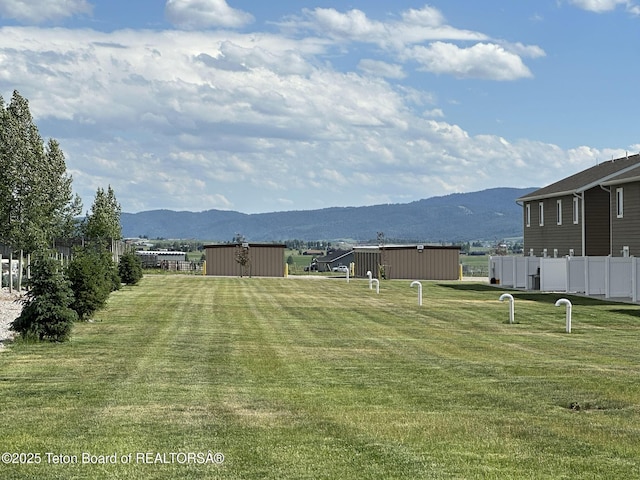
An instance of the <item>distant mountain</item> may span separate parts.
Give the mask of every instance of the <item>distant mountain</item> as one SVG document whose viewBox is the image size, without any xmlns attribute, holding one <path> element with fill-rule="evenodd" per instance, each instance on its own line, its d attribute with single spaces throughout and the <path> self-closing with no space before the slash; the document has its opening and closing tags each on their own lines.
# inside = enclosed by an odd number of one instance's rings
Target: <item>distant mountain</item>
<svg viewBox="0 0 640 480">
<path fill-rule="evenodd" d="M 361 207 L 337 207 L 314 210 L 248 214 L 232 211 L 210 210 L 199 212 L 160 210 L 146 211 L 133 214 L 122 213 L 121 218 L 124 237 L 146 236 L 150 238 L 195 239 L 210 241 L 230 241 L 239 232 L 250 241 L 280 241 L 289 239 L 312 240 L 329 240 L 348 239 L 363 241 L 375 239 L 377 232 L 383 231 L 387 239 L 429 242 L 463 242 L 475 240 L 490 240 L 522 236 L 522 207 L 515 203 L 516 199 L 535 189 L 496 188 L 477 192 L 434 197 L 405 204 L 385 204 Z"/>
</svg>

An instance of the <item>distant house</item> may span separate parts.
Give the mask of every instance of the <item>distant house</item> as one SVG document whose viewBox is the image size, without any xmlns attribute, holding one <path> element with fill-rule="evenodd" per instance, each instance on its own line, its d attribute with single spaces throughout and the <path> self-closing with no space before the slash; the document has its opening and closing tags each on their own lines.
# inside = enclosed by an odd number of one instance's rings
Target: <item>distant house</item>
<svg viewBox="0 0 640 480">
<path fill-rule="evenodd" d="M 379 265 L 383 265 L 385 279 L 441 280 L 458 280 L 460 273 L 460 246 L 432 246 L 416 244 L 410 245 L 388 245 L 383 248 L 379 246 L 360 246 L 354 248 L 355 276 L 360 277 L 367 277 L 367 270 L 372 272 L 373 277 L 378 277 Z"/>
<path fill-rule="evenodd" d="M 640 153 L 604 162 L 525 195 L 516 201 L 523 206 L 524 255 L 543 257 L 582 256 L 617 256 L 640 255 Z"/>
<path fill-rule="evenodd" d="M 354 261 L 354 254 L 353 250 L 339 250 L 330 251 L 326 256 L 317 258 L 318 271 L 331 271 L 333 267 L 341 265 L 347 266 Z"/>
<path fill-rule="evenodd" d="M 303 251 L 302 255 L 308 256 L 312 256 L 316 257 L 324 255 L 324 251 L 322 250 L 312 249 L 308 249 L 304 251 Z"/>
<path fill-rule="evenodd" d="M 285 244 L 251 243 L 245 243 L 240 245 L 232 244 L 216 244 L 204 246 L 206 263 L 206 275 L 227 276 L 252 276 L 275 277 L 284 277 L 285 267 L 284 253 L 285 249 Z"/>
</svg>

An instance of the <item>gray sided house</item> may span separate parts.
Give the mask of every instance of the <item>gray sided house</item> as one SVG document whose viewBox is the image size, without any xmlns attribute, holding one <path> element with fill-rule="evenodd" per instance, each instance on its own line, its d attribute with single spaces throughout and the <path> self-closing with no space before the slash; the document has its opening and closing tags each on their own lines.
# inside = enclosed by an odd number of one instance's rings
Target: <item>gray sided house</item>
<svg viewBox="0 0 640 480">
<path fill-rule="evenodd" d="M 524 254 L 539 257 L 589 256 L 609 256 L 640 255 L 640 177 L 640 155 L 632 155 L 601 163 L 519 198 L 517 202 L 523 206 Z"/>
<path fill-rule="evenodd" d="M 378 277 L 378 265 L 384 265 L 384 278 L 390 279 L 437 280 L 459 280 L 460 264 L 460 246 L 449 247 L 421 245 L 412 245 L 388 245 L 383 248 L 378 246 L 362 246 L 354 248 L 355 276 L 360 277 L 367 277 L 367 270 L 372 272 L 373 277 Z"/>
<path fill-rule="evenodd" d="M 611 256 L 640 256 L 640 166 L 636 169 L 627 171 L 614 178 L 603 183 L 603 187 L 609 189 L 611 198 L 610 207 L 611 229 Z"/>
<path fill-rule="evenodd" d="M 284 277 L 285 267 L 285 261 L 284 256 L 285 244 L 245 243 L 241 245 L 229 244 L 221 244 L 205 245 L 206 275 L 221 276 L 251 276 L 274 277 Z"/>
</svg>

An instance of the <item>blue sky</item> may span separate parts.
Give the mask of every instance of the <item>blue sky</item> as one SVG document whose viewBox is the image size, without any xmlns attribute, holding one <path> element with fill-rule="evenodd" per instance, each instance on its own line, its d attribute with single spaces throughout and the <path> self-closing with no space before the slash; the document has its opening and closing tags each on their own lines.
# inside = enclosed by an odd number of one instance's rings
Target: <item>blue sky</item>
<svg viewBox="0 0 640 480">
<path fill-rule="evenodd" d="M 636 113 L 640 108 L 637 90 L 640 66 L 640 0 L 487 0 L 425 1 L 219 0 L 0 0 L 0 94 L 7 103 L 15 89 L 27 98 L 43 138 L 55 137 L 61 144 L 75 187 L 89 209 L 97 188 L 111 185 L 125 212 L 163 208 L 196 211 L 218 208 L 249 213 L 407 202 L 428 197 L 500 187 L 541 187 L 602 161 L 640 151 Z"/>
</svg>

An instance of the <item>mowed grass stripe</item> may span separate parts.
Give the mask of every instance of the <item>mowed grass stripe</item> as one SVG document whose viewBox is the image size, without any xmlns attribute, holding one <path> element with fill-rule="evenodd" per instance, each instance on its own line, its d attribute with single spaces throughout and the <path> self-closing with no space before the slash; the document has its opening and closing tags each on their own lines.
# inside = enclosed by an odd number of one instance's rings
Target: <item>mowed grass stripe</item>
<svg viewBox="0 0 640 480">
<path fill-rule="evenodd" d="M 555 296 L 522 294 L 516 305 L 516 325 L 508 325 L 507 304 L 496 301 L 501 291 L 490 287 L 449 282 L 425 282 L 424 307 L 417 307 L 417 291 L 402 281 L 382 282 L 379 296 L 362 280 L 327 279 L 323 280 L 149 276 L 140 286 L 113 293 L 107 309 L 97 315 L 95 323 L 77 324 L 72 342 L 62 345 L 16 345 L 0 356 L 0 388 L 7 419 L 4 449 L 97 453 L 151 451 L 222 451 L 226 457 L 223 466 L 143 465 L 32 466 L 30 472 L 42 478 L 369 478 L 581 478 L 637 476 L 639 451 L 638 324 L 637 307 L 574 298 L 574 334 L 564 334 L 564 309 L 554 308 Z M 27 471 L 11 465 L 4 470 L 10 477 Z"/>
</svg>

